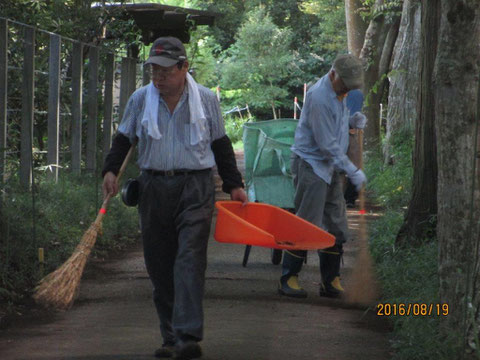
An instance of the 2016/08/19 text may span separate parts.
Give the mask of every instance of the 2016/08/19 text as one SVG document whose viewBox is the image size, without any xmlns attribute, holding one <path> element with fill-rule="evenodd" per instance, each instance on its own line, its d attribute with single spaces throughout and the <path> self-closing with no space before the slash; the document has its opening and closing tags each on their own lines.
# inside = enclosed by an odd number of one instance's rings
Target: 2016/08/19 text
<svg viewBox="0 0 480 360">
<path fill-rule="evenodd" d="M 377 316 L 447 316 L 449 313 L 449 305 L 445 303 L 446 304 L 438 304 L 430 303 L 432 304 L 420 303 L 401 303 L 397 304 L 393 303 L 379 303 L 376 308 L 376 312 Z"/>
</svg>

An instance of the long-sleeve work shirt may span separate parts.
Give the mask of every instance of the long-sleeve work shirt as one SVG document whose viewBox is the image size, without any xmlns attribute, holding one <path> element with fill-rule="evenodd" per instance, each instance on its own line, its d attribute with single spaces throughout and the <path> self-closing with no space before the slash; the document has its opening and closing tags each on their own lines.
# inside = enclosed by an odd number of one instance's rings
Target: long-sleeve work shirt
<svg viewBox="0 0 480 360">
<path fill-rule="evenodd" d="M 345 172 L 349 175 L 358 169 L 346 155 L 348 146 L 349 112 L 346 105 L 346 98 L 338 99 L 327 73 L 309 89 L 296 131 L 292 151 L 311 165 L 315 174 L 330 184 L 334 171 Z"/>
</svg>

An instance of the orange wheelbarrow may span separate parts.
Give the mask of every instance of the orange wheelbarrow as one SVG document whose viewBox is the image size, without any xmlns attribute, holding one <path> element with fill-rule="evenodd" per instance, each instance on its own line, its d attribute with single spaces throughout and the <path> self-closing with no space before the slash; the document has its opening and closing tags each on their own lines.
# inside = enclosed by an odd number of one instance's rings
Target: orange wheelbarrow
<svg viewBox="0 0 480 360">
<path fill-rule="evenodd" d="M 240 244 L 284 250 L 314 250 L 327 248 L 333 246 L 336 238 L 331 234 L 307 221 L 300 218 L 290 212 L 278 207 L 268 204 L 251 202 L 244 206 L 239 201 L 218 201 L 215 205 L 218 210 L 217 220 L 214 235 L 215 240 L 219 242 Z"/>
</svg>

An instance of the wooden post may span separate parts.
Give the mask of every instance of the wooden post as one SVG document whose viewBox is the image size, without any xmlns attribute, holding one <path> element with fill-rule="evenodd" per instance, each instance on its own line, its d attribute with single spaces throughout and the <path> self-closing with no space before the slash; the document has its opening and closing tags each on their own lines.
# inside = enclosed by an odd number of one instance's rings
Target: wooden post
<svg viewBox="0 0 480 360">
<path fill-rule="evenodd" d="M 21 132 L 20 176 L 20 183 L 25 188 L 29 188 L 31 183 L 32 175 L 32 157 L 33 135 L 34 97 L 34 67 L 35 63 L 34 59 L 35 55 L 35 29 L 31 27 L 24 27 L 24 49 L 23 70 L 22 93 L 22 109 Z"/>
<path fill-rule="evenodd" d="M 110 53 L 106 55 L 105 72 L 104 107 L 103 139 L 103 158 L 105 158 L 111 146 L 112 134 L 113 104 L 113 93 L 114 77 L 115 61 L 114 54 Z"/>
<path fill-rule="evenodd" d="M 297 97 L 294 97 L 294 119 L 297 119 Z"/>
<path fill-rule="evenodd" d="M 40 277 L 43 277 L 45 268 L 44 265 L 45 265 L 44 248 L 38 248 L 38 255 L 39 269 Z"/>
<path fill-rule="evenodd" d="M 98 110 L 98 101 L 97 97 L 98 93 L 98 67 L 99 57 L 98 48 L 92 45 L 89 49 L 89 63 L 88 70 L 89 74 L 88 79 L 88 113 L 87 128 L 86 151 L 86 170 L 90 172 L 94 173 L 96 169 L 96 160 L 97 130 L 98 124 L 97 120 Z"/>
<path fill-rule="evenodd" d="M 237 110 L 239 114 L 240 118 L 242 121 L 243 123 L 243 116 L 242 116 L 240 108 L 237 106 Z"/>
<path fill-rule="evenodd" d="M 4 183 L 6 176 L 5 172 L 6 168 L 6 159 L 7 137 L 7 83 L 8 75 L 7 77 L 8 69 L 8 21 L 5 19 L 0 19 L 0 186 Z"/>
<path fill-rule="evenodd" d="M 252 114 L 250 112 L 248 104 L 246 104 L 246 108 L 248 115 L 249 120 L 253 119 L 252 118 Z"/>
<path fill-rule="evenodd" d="M 150 69 L 151 65 L 147 65 L 142 67 L 143 78 L 142 83 L 144 86 L 149 84 L 151 79 L 150 78 Z"/>
<path fill-rule="evenodd" d="M 128 91 L 129 77 L 129 62 L 128 58 L 122 58 L 121 67 L 121 73 L 120 90 L 119 111 L 120 121 L 122 120 L 123 116 L 124 109 L 128 100 L 129 95 Z"/>
<path fill-rule="evenodd" d="M 137 63 L 136 58 L 129 58 L 129 81 L 128 94 L 128 98 L 136 89 L 136 85 Z"/>
<path fill-rule="evenodd" d="M 72 129 L 71 133 L 72 139 L 72 172 L 76 174 L 81 174 L 81 160 L 82 138 L 82 90 L 83 68 L 83 44 L 79 42 L 75 42 L 73 45 L 72 62 Z"/>
<path fill-rule="evenodd" d="M 60 94 L 60 64 L 61 42 L 61 38 L 59 35 L 51 34 L 50 37 L 49 73 L 49 86 L 48 109 L 48 149 L 47 162 L 51 167 L 51 171 L 48 173 L 51 180 L 57 182 L 58 178 L 59 152 L 59 116 Z"/>
<path fill-rule="evenodd" d="M 382 126 L 382 122 L 383 108 L 383 104 L 381 103 L 380 102 L 379 118 L 379 127 L 381 130 Z"/>
</svg>

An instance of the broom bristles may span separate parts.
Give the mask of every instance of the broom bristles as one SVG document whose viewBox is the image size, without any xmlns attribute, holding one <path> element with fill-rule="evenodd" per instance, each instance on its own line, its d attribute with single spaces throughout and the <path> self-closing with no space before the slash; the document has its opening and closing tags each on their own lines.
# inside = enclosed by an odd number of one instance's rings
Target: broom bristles
<svg viewBox="0 0 480 360">
<path fill-rule="evenodd" d="M 33 298 L 36 302 L 46 307 L 61 310 L 66 310 L 71 307 L 76 296 L 86 262 L 100 230 L 101 224 L 94 222 L 84 234 L 81 239 L 74 252 L 66 262 L 53 272 L 44 277 L 36 288 Z"/>
<path fill-rule="evenodd" d="M 375 275 L 375 271 L 373 267 L 372 260 L 368 250 L 365 246 L 362 246 L 359 251 L 356 258 L 356 262 L 353 268 L 352 274 L 348 281 L 345 302 L 351 305 L 354 305 L 362 307 L 368 307 L 374 305 L 379 296 L 378 294 L 379 290 L 377 281 Z"/>
<path fill-rule="evenodd" d="M 66 262 L 56 270 L 42 279 L 36 288 L 33 297 L 36 302 L 44 306 L 64 310 L 69 309 L 72 305 L 78 290 L 79 285 L 87 259 L 96 240 L 98 234 L 101 230 L 101 224 L 107 208 L 110 198 L 115 194 L 111 193 L 106 196 L 96 219 L 82 237 L 74 252 Z M 136 143 L 134 140 L 123 162 L 116 178 L 118 185 L 118 182 L 124 172 L 128 162 L 133 153 Z"/>
</svg>

